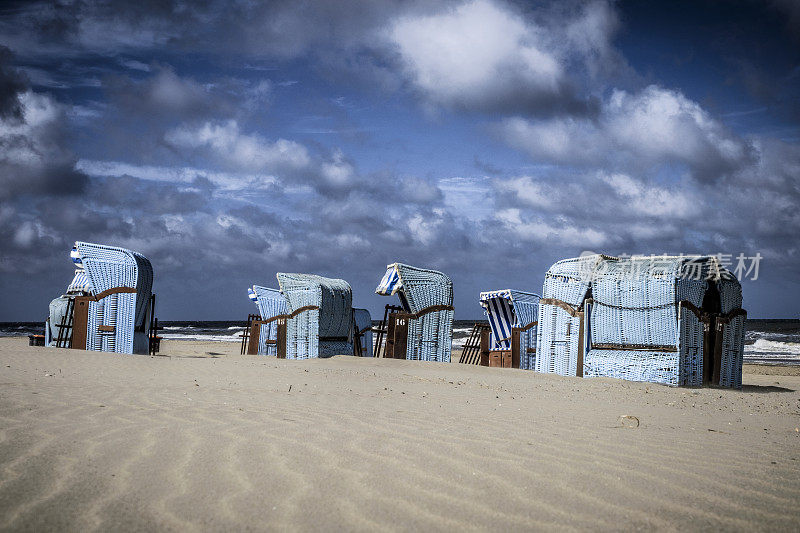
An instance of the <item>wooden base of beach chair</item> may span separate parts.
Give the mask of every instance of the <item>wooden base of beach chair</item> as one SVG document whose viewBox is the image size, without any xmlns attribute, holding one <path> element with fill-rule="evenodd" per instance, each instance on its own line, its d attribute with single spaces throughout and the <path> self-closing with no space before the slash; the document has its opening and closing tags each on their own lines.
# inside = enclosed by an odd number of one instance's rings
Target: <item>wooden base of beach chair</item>
<svg viewBox="0 0 800 533">
<path fill-rule="evenodd" d="M 408 319 L 405 313 L 394 313 L 389 316 L 386 338 L 385 358 L 406 359 L 407 353 L 408 331 Z"/>
<path fill-rule="evenodd" d="M 71 348 L 82 350 L 86 350 L 89 306 L 91 299 L 90 297 L 83 296 L 79 297 L 75 297 L 74 301 L 72 327 Z"/>
<path fill-rule="evenodd" d="M 373 349 L 373 357 L 389 357 L 386 352 L 386 342 L 388 331 L 389 316 L 393 314 L 402 312 L 405 310 L 401 307 L 388 304 L 385 308 L 383 319 L 377 327 L 372 328 L 372 332 L 376 334 L 375 343 Z"/>
<path fill-rule="evenodd" d="M 270 345 L 276 345 L 276 357 L 282 359 L 287 359 L 287 318 L 295 317 L 297 313 L 312 308 L 317 309 L 317 306 L 308 306 L 290 315 L 279 315 L 266 320 L 261 320 L 260 317 L 250 320 L 249 335 L 246 336 L 247 340 L 247 349 L 246 353 L 249 355 L 258 355 L 258 351 L 260 340 L 261 326 L 274 322 L 276 323 L 276 340 L 266 339 L 263 344 Z M 256 317 L 259 315 L 250 315 Z"/>
<path fill-rule="evenodd" d="M 147 334 L 148 336 L 148 351 L 149 355 L 156 355 L 160 350 L 160 344 L 162 337 L 158 336 L 158 330 L 164 329 L 158 325 L 158 320 L 155 316 L 156 294 L 151 294 L 149 305 L 149 311 L 150 321 Z"/>
<path fill-rule="evenodd" d="M 480 338 L 480 365 L 484 366 L 506 368 L 520 368 L 520 330 L 517 328 L 512 328 L 512 340 L 510 350 L 499 350 L 491 349 L 491 330 L 487 327 L 481 331 Z"/>
<path fill-rule="evenodd" d="M 425 315 L 433 312 L 445 310 L 453 310 L 452 306 L 446 305 L 435 305 L 423 309 L 416 313 L 398 312 L 393 312 L 387 315 L 387 324 L 385 332 L 386 336 L 386 340 L 384 352 L 384 357 L 389 358 L 406 359 L 408 350 L 408 330 L 410 321 L 419 319 Z M 387 306 L 387 314 L 389 307 L 391 306 Z"/>
<path fill-rule="evenodd" d="M 250 334 L 252 328 L 252 324 L 254 320 L 261 320 L 261 316 L 257 314 L 250 314 L 248 316 L 245 328 L 241 335 L 242 340 L 240 347 L 240 355 L 250 354 L 249 350 L 250 348 L 249 344 Z"/>
</svg>

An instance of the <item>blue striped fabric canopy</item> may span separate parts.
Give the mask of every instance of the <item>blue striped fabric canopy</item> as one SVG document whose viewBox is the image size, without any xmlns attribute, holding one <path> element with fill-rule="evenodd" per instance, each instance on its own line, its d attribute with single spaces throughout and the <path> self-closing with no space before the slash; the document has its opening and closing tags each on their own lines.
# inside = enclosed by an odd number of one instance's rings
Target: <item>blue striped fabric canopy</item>
<svg viewBox="0 0 800 533">
<path fill-rule="evenodd" d="M 248 288 L 247 290 L 249 299 L 254 302 L 257 303 L 258 299 L 257 295 L 254 289 L 255 288 Z"/>
<path fill-rule="evenodd" d="M 492 343 L 494 349 L 510 349 L 511 328 L 516 324 L 516 318 L 512 303 L 510 290 L 499 290 L 480 293 L 480 300 L 481 304 L 486 310 L 492 334 Z"/>
<path fill-rule="evenodd" d="M 387 265 L 387 270 L 375 291 L 377 294 L 387 296 L 394 295 L 398 290 L 402 289 L 402 282 L 400 278 L 399 273 L 395 265 Z"/>
</svg>

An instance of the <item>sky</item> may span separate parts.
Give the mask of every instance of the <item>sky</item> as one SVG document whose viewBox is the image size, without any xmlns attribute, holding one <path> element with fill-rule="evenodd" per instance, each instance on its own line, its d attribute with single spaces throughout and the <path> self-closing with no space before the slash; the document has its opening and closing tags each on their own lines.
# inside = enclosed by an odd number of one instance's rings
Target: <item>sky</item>
<svg viewBox="0 0 800 533">
<path fill-rule="evenodd" d="M 456 319 L 480 318 L 479 291 L 507 288 L 540 292 L 546 270 L 557 260 L 590 251 L 619 256 L 635 254 L 717 254 L 743 277 L 744 305 L 751 318 L 800 318 L 800 3 L 792 0 L 635 2 L 407 1 L 379 0 L 240 2 L 147 0 L 116 2 L 3 2 L 0 17 L 0 321 L 45 320 L 49 301 L 63 293 L 74 272 L 68 253 L 76 240 L 126 247 L 144 253 L 154 266 L 160 320 L 237 320 L 255 311 L 245 289 L 252 284 L 276 286 L 275 272 L 303 272 L 347 279 L 353 287 L 354 305 L 370 309 L 374 318 L 392 300 L 373 293 L 388 263 L 399 262 L 445 271 L 454 281 Z"/>
</svg>

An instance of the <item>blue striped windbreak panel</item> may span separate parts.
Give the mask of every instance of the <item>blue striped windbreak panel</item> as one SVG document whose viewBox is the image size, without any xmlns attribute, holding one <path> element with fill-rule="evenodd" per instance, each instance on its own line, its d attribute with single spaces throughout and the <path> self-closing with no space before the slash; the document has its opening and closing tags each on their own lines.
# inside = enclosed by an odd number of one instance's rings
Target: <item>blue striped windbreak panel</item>
<svg viewBox="0 0 800 533">
<path fill-rule="evenodd" d="M 375 291 L 378 294 L 386 296 L 394 295 L 399 290 L 402 288 L 402 282 L 400 278 L 399 273 L 395 265 L 391 265 L 387 266 L 387 270 Z"/>
<path fill-rule="evenodd" d="M 481 305 L 485 308 L 488 318 L 492 335 L 491 341 L 493 349 L 510 349 L 511 328 L 516 325 L 516 320 L 511 299 L 511 290 L 502 290 L 500 291 L 494 291 L 484 292 L 480 294 Z"/>
</svg>

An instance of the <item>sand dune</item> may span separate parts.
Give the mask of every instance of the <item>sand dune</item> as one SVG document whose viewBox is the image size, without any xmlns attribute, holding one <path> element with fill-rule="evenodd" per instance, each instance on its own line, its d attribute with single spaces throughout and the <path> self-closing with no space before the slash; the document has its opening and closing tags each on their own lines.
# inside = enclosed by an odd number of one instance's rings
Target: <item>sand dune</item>
<svg viewBox="0 0 800 533">
<path fill-rule="evenodd" d="M 354 530 L 579 528 L 586 529 L 798 529 L 800 518 L 800 375 L 777 375 L 762 367 L 746 373 L 744 391 L 679 389 L 602 379 L 582 380 L 517 371 L 431 363 L 337 357 L 328 360 L 286 361 L 238 354 L 238 346 L 225 343 L 164 342 L 164 357 L 130 356 L 28 347 L 19 339 L 0 339 L 0 526 L 4 529 L 178 529 L 345 528 Z"/>
</svg>

